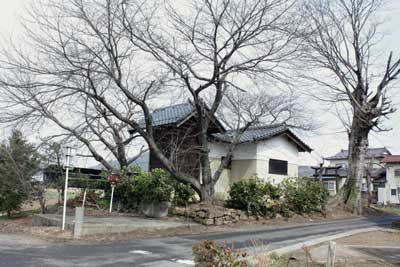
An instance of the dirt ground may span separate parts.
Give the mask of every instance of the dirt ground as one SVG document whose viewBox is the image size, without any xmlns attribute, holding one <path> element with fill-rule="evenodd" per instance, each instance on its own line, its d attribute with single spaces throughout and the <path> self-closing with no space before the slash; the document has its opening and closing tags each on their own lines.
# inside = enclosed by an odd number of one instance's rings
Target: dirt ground
<svg viewBox="0 0 400 267">
<path fill-rule="evenodd" d="M 400 231 L 389 232 L 387 231 L 376 231 L 378 232 L 373 232 L 362 234 L 355 235 L 337 240 L 337 244 L 343 245 L 360 246 L 396 246 L 400 248 Z"/>
<path fill-rule="evenodd" d="M 389 267 L 400 266 L 400 231 L 375 231 L 351 236 L 335 240 L 337 244 L 336 255 L 336 263 L 335 267 Z M 323 266 L 326 261 L 328 248 L 328 244 L 326 243 L 313 247 L 305 248 L 290 255 L 291 259 L 289 267 L 311 266 L 318 267 Z"/>
</svg>

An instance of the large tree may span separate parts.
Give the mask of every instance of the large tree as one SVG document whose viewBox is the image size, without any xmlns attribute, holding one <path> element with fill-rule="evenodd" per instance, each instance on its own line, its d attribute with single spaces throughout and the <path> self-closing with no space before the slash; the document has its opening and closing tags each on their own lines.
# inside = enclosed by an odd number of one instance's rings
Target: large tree
<svg viewBox="0 0 400 267">
<path fill-rule="evenodd" d="M 214 184 L 218 181 L 220 172 L 212 174 L 210 164 L 207 132 L 212 119 L 228 92 L 255 92 L 256 83 L 272 81 L 274 85 L 287 83 L 292 61 L 297 55 L 298 45 L 293 40 L 298 37 L 298 19 L 295 0 L 212 0 L 166 1 L 80 0 L 56 1 L 36 1 L 31 20 L 24 41 L 28 48 L 17 47 L 3 52 L 0 63 L 3 72 L 0 81 L 9 102 L 7 116 L 3 115 L 6 121 L 12 122 L 46 118 L 68 131 L 85 144 L 94 155 L 95 149 L 91 150 L 92 142 L 83 138 L 89 133 L 108 147 L 107 143 L 102 140 L 106 132 L 111 134 L 116 150 L 108 149 L 114 154 L 119 154 L 118 145 L 128 139 L 118 138 L 124 127 L 130 127 L 145 141 L 152 152 L 175 178 L 182 182 L 191 184 L 204 201 L 210 199 L 213 194 Z M 189 98 L 196 110 L 202 180 L 181 172 L 159 147 L 154 137 L 151 111 L 166 99 L 177 93 Z M 274 111 L 263 108 L 250 117 L 249 123 L 244 123 L 233 140 L 230 151 L 237 145 L 238 136 L 249 127 L 261 122 Z M 67 122 L 84 117 L 84 122 L 75 121 L 74 126 L 64 126 Z M 268 89 L 260 90 L 260 95 L 273 95 Z M 120 126 L 116 128 L 110 127 L 110 122 Z M 81 124 L 84 130 L 75 131 Z M 279 111 L 274 116 L 281 118 Z M 284 114 L 292 114 L 290 109 Z M 104 159 L 95 156 L 100 162 Z M 228 162 L 223 161 L 221 167 Z"/>
<path fill-rule="evenodd" d="M 346 127 L 349 141 L 349 166 L 348 179 L 341 196 L 347 207 L 357 213 L 361 213 L 361 193 L 360 189 L 362 178 L 365 174 L 365 155 L 368 144 L 368 138 L 371 131 L 378 131 L 387 130 L 382 124 L 389 114 L 395 111 L 388 93 L 391 86 L 400 73 L 400 59 L 396 59 L 391 52 L 385 59 L 377 46 L 381 40 L 381 34 L 378 29 L 380 22 L 377 15 L 383 4 L 383 0 L 307 0 L 304 10 L 308 23 L 306 27 L 311 31 L 304 36 L 305 43 L 309 52 L 306 59 L 313 67 L 312 74 L 307 74 L 306 78 L 318 84 L 320 91 L 315 93 L 318 99 L 329 102 L 340 108 L 339 117 Z"/>
</svg>

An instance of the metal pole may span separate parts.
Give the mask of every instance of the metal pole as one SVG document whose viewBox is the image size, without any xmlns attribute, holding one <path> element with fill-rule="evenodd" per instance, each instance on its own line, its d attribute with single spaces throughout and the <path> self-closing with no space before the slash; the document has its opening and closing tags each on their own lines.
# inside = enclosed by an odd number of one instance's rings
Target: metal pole
<svg viewBox="0 0 400 267">
<path fill-rule="evenodd" d="M 66 159 L 67 157 L 66 168 L 66 174 L 65 181 L 64 196 L 63 211 L 62 226 L 62 230 L 66 230 L 65 229 L 66 213 L 67 199 L 68 183 L 70 162 L 71 152 L 71 147 L 67 147 L 67 152 Z"/>
<path fill-rule="evenodd" d="M 115 186 L 113 185 L 111 186 L 112 190 L 111 195 L 110 206 L 109 211 L 111 214 L 112 210 L 113 200 L 114 190 Z"/>
</svg>

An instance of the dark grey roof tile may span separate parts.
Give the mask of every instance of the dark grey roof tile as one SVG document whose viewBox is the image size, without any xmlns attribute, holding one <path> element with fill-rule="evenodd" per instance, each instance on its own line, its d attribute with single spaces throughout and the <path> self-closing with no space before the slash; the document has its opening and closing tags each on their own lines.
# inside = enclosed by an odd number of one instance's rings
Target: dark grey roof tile
<svg viewBox="0 0 400 267">
<path fill-rule="evenodd" d="M 368 148 L 366 157 L 369 158 L 382 158 L 386 155 L 391 155 L 391 152 L 385 147 L 381 147 L 383 148 Z M 347 159 L 348 157 L 348 150 L 341 150 L 340 152 L 330 157 L 325 158 L 325 159 L 330 160 Z"/>
<path fill-rule="evenodd" d="M 179 104 L 162 108 L 157 109 L 152 112 L 153 126 L 158 126 L 176 123 L 180 121 L 185 118 L 194 111 L 194 107 L 189 103 L 181 103 L 183 104 Z"/>
</svg>

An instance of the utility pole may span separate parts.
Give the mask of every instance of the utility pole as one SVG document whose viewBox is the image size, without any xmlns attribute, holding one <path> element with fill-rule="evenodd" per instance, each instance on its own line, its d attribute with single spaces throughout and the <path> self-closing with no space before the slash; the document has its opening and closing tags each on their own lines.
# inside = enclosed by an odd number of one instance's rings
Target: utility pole
<svg viewBox="0 0 400 267">
<path fill-rule="evenodd" d="M 69 171 L 70 165 L 71 151 L 71 147 L 67 147 L 66 162 L 66 174 L 65 179 L 64 198 L 63 209 L 62 226 L 62 230 L 65 230 L 66 215 L 67 201 L 68 185 Z"/>
</svg>

